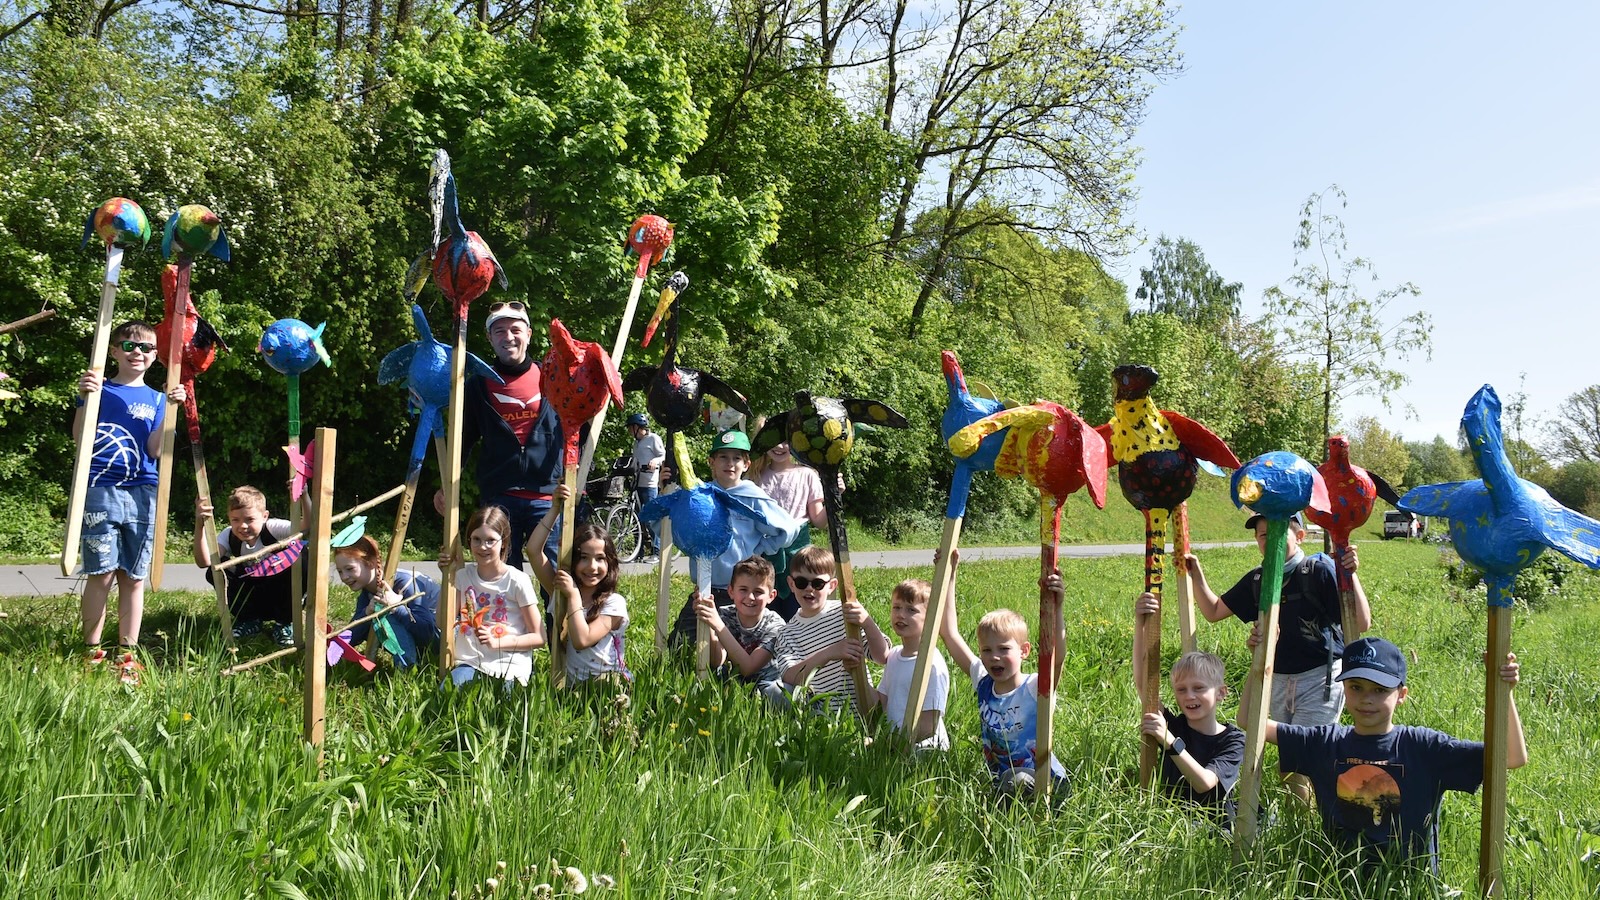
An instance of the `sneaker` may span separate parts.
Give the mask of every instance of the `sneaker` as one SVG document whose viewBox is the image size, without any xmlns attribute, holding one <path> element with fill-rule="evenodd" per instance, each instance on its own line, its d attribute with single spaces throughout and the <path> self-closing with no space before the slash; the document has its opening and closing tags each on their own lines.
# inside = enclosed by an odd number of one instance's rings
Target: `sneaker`
<svg viewBox="0 0 1600 900">
<path fill-rule="evenodd" d="M 292 624 L 281 624 L 271 628 L 271 636 L 273 640 L 279 647 L 286 648 L 295 646 L 294 631 Z"/>
<path fill-rule="evenodd" d="M 640 557 L 635 561 L 639 564 L 646 565 L 657 565 L 660 561 L 659 555 L 651 553 Z"/>
<path fill-rule="evenodd" d="M 84 660 L 85 665 L 91 668 L 102 664 L 110 657 L 105 648 L 97 646 L 89 650 Z"/>
<path fill-rule="evenodd" d="M 262 632 L 264 626 L 260 620 L 250 620 L 235 623 L 232 629 L 232 635 L 235 641 L 245 639 L 256 635 Z"/>
<path fill-rule="evenodd" d="M 120 683 L 136 688 L 141 682 L 141 674 L 145 668 L 137 659 L 133 650 L 126 650 L 117 662 Z"/>
</svg>

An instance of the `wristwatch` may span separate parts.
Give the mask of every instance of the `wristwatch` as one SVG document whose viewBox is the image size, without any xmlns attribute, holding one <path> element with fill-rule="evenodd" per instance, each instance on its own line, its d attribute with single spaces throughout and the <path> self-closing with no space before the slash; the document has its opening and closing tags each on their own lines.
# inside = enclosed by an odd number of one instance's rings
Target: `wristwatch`
<svg viewBox="0 0 1600 900">
<path fill-rule="evenodd" d="M 1178 756 L 1185 752 L 1186 746 L 1182 738 L 1174 737 L 1170 746 L 1166 749 L 1166 753 L 1171 756 Z"/>
</svg>

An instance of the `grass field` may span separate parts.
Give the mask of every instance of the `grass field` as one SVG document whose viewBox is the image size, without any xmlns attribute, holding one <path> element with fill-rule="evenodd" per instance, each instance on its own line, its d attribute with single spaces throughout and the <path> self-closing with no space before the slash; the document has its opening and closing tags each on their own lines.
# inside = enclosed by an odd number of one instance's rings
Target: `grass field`
<svg viewBox="0 0 1600 900">
<path fill-rule="evenodd" d="M 1134 786 L 1136 698 L 1129 682 L 1130 600 L 1140 576 L 1137 558 L 1070 562 L 1066 646 L 1056 745 L 1076 784 L 1069 802 L 1053 813 L 992 805 L 978 748 L 972 691 L 958 680 L 950 701 L 951 754 L 911 762 L 884 733 L 867 742 L 856 723 L 766 715 L 738 689 L 700 684 L 652 650 L 652 585 L 624 579 L 636 613 L 628 653 L 637 681 L 626 709 L 605 694 L 552 696 L 541 654 L 533 688 L 505 694 L 491 686 L 441 693 L 436 671 L 361 676 L 344 667 L 331 675 L 325 760 L 320 770 L 300 739 L 299 664 L 272 665 L 228 679 L 208 595 L 151 595 L 144 636 L 152 661 L 145 686 L 128 691 L 108 673 L 85 674 L 79 663 L 75 597 L 7 601 L 0 642 L 0 891 L 6 897 L 471 897 L 493 876 L 500 896 L 525 897 L 551 882 L 550 860 L 588 873 L 589 892 L 632 897 L 1271 897 L 1435 896 L 1450 885 L 1475 894 L 1478 797 L 1450 794 L 1444 806 L 1442 878 L 1383 870 L 1358 887 L 1323 841 L 1310 813 L 1268 792 L 1276 817 L 1254 861 L 1233 865 L 1229 844 L 1171 804 Z M 1509 897 L 1592 897 L 1600 870 L 1580 859 L 1600 836 L 1600 583 L 1583 573 L 1518 616 L 1513 639 L 1526 673 L 1518 692 L 1533 761 L 1510 777 Z M 1398 719 L 1471 737 L 1481 734 L 1483 595 L 1453 585 L 1433 545 L 1367 542 L 1361 558 L 1379 632 L 1415 654 L 1410 697 Z M 1034 606 L 1036 562 L 965 565 L 960 600 L 966 626 L 994 605 Z M 1247 669 L 1242 623 L 1202 626 L 1201 645 L 1224 654 L 1235 687 Z M 907 571 L 861 570 L 860 589 L 880 621 L 889 587 Z M 1229 582 L 1253 563 L 1249 551 L 1217 551 L 1207 557 L 1214 580 Z M 1175 616 L 1168 616 L 1167 657 L 1175 655 Z M 348 612 L 351 596 L 336 587 L 335 612 Z"/>
</svg>

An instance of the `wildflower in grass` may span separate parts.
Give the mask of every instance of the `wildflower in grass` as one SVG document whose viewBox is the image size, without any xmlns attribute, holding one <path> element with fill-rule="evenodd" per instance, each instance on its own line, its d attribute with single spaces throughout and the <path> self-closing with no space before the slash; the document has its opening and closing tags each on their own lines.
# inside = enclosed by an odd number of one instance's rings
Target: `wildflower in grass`
<svg viewBox="0 0 1600 900">
<path fill-rule="evenodd" d="M 616 887 L 617 883 L 616 879 L 608 874 L 596 873 L 591 877 L 595 887 L 608 890 Z"/>
<path fill-rule="evenodd" d="M 192 714 L 188 712 L 184 712 L 181 717 L 183 721 L 187 722 L 192 720 L 193 718 Z"/>
<path fill-rule="evenodd" d="M 566 890 L 573 894 L 582 894 L 588 890 L 588 881 L 584 874 L 576 867 L 569 866 L 563 869 Z"/>
<path fill-rule="evenodd" d="M 711 734 L 709 730 L 703 729 L 698 729 L 698 735 L 704 737 L 709 737 Z"/>
<path fill-rule="evenodd" d="M 548 883 L 539 883 L 533 889 L 532 896 L 541 900 L 553 897 L 554 891 L 552 885 Z"/>
<path fill-rule="evenodd" d="M 674 730 L 678 728 L 678 722 L 673 722 L 669 724 L 669 729 Z"/>
</svg>

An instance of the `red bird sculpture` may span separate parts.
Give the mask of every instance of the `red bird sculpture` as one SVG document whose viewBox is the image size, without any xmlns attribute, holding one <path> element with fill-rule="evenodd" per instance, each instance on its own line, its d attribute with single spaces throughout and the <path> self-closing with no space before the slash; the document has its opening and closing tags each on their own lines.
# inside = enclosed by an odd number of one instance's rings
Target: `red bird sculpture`
<svg viewBox="0 0 1600 900">
<path fill-rule="evenodd" d="M 579 437 L 582 426 L 600 412 L 610 399 L 620 408 L 624 403 L 620 376 L 608 353 L 598 343 L 577 341 L 558 319 L 552 319 L 549 328 L 550 350 L 541 364 L 542 388 L 545 400 L 553 405 L 563 430 L 565 467 L 578 466 L 580 445 Z"/>
<path fill-rule="evenodd" d="M 1344 550 L 1348 547 L 1350 534 L 1366 523 L 1379 498 L 1397 507 L 1399 502 L 1399 495 L 1383 478 L 1349 462 L 1349 439 L 1342 434 L 1328 437 L 1326 444 L 1326 459 L 1317 469 L 1326 484 L 1331 508 L 1326 512 L 1312 508 L 1304 510 L 1308 519 L 1326 530 L 1332 541 L 1337 578 L 1342 604 L 1347 593 L 1351 594 L 1350 603 L 1354 601 L 1351 574 L 1343 565 Z M 1350 630 L 1352 616 L 1346 614 L 1345 618 L 1345 638 L 1348 642 L 1356 637 Z"/>
<path fill-rule="evenodd" d="M 628 230 L 627 244 L 639 257 L 635 273 L 635 279 L 644 279 L 650 268 L 661 260 L 674 238 L 675 226 L 660 216 L 647 214 L 639 217 Z"/>
<path fill-rule="evenodd" d="M 190 443 L 196 445 L 201 441 L 194 379 L 212 365 L 219 350 L 229 349 L 212 325 L 200 316 L 191 299 L 186 298 L 186 307 L 182 314 L 182 346 L 180 380 L 186 392 L 183 408 Z M 163 365 L 170 365 L 167 352 L 176 311 L 178 268 L 174 265 L 166 265 L 162 273 L 161 280 L 164 303 L 164 317 L 156 328 L 156 341 L 158 358 Z"/>
</svg>

